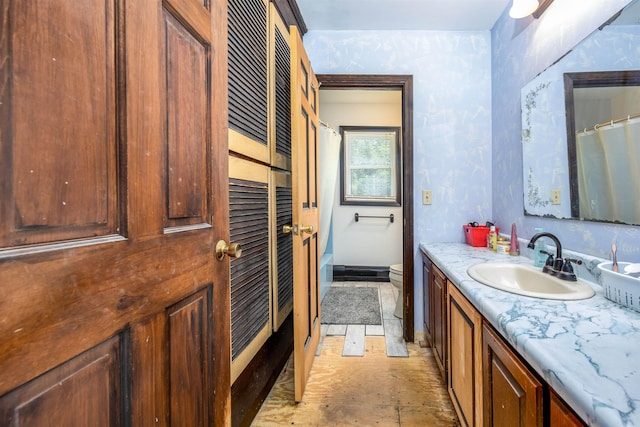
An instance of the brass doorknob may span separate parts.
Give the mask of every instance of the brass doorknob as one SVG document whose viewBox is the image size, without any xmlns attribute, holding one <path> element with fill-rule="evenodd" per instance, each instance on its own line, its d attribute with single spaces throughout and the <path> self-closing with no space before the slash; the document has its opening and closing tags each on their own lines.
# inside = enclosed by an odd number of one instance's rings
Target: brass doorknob
<svg viewBox="0 0 640 427">
<path fill-rule="evenodd" d="M 304 233 L 311 234 L 312 234 L 314 230 L 312 225 L 307 225 L 309 226 L 300 226 L 300 231 Z"/>
<path fill-rule="evenodd" d="M 226 255 L 228 255 L 233 258 L 239 258 L 242 253 L 242 248 L 240 244 L 236 243 L 231 243 L 228 245 L 223 239 L 217 242 L 215 250 L 216 250 L 216 255 L 218 260 L 223 260 Z"/>
<path fill-rule="evenodd" d="M 282 230 L 282 231 L 284 234 L 288 234 L 292 233 L 293 229 L 294 228 L 290 225 L 283 225 Z"/>
</svg>

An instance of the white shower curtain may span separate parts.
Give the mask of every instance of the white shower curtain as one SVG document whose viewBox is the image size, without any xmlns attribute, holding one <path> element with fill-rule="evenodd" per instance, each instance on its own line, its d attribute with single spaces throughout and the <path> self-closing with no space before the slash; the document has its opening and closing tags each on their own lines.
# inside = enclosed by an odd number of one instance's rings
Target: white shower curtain
<svg viewBox="0 0 640 427">
<path fill-rule="evenodd" d="M 640 164 L 640 118 L 636 118 L 599 127 L 595 131 L 580 132 L 576 139 L 579 185 L 579 193 L 581 216 L 585 218 L 598 218 L 634 224 L 640 223 L 640 172 L 638 168 Z"/>
<path fill-rule="evenodd" d="M 323 125 L 320 127 L 319 170 L 319 189 L 320 193 L 319 197 L 320 209 L 320 252 L 321 256 L 326 253 L 334 201 L 336 185 L 338 173 L 340 146 L 341 137 L 336 131 Z"/>
</svg>

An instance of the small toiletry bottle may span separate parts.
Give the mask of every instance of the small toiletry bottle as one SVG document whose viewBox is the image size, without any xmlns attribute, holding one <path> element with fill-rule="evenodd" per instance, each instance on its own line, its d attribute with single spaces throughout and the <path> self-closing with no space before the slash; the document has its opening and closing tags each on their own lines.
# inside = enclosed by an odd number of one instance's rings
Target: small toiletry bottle
<svg viewBox="0 0 640 427">
<path fill-rule="evenodd" d="M 496 231 L 495 226 L 491 226 L 490 228 L 489 237 L 489 249 L 496 251 L 497 249 L 497 235 Z"/>
<path fill-rule="evenodd" d="M 543 267 L 545 264 L 548 255 L 540 251 L 547 251 L 546 244 L 541 240 L 537 240 L 534 251 L 534 265 L 537 267 Z M 535 228 L 535 234 L 543 232 L 543 228 Z"/>
<path fill-rule="evenodd" d="M 496 249 L 497 253 L 507 255 L 505 254 L 509 254 L 510 250 L 510 241 L 506 239 L 508 238 L 502 237 L 498 237 L 497 241 L 497 245 Z"/>
</svg>

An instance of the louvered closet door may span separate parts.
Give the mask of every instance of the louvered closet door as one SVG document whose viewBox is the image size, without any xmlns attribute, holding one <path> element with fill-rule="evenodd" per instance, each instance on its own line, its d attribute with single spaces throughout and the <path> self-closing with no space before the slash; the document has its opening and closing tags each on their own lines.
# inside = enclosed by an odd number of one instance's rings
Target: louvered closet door
<svg viewBox="0 0 640 427">
<path fill-rule="evenodd" d="M 268 126 L 270 86 L 268 82 L 269 63 L 268 58 L 268 0 L 228 0 L 228 38 L 229 58 L 228 62 L 229 84 L 229 150 L 268 164 L 270 160 L 269 131 Z"/>
<path fill-rule="evenodd" d="M 260 164 L 231 156 L 229 163 L 230 240 L 242 246 L 242 256 L 231 263 L 230 279 L 231 295 L 231 323 L 232 383 L 236 379 L 271 334 L 271 309 L 269 227 L 269 167 Z"/>
<path fill-rule="evenodd" d="M 272 170 L 271 175 L 271 191 L 272 209 L 271 213 L 272 239 L 272 264 L 273 310 L 274 317 L 273 326 L 275 332 L 293 309 L 293 256 L 292 211 L 292 181 L 290 173 Z"/>
<path fill-rule="evenodd" d="M 292 147 L 291 128 L 291 94 L 290 37 L 288 29 L 283 22 L 274 5 L 271 3 L 270 67 L 270 80 L 272 84 L 271 97 L 271 120 L 270 124 L 271 134 L 271 166 L 291 172 L 291 151 Z"/>
</svg>

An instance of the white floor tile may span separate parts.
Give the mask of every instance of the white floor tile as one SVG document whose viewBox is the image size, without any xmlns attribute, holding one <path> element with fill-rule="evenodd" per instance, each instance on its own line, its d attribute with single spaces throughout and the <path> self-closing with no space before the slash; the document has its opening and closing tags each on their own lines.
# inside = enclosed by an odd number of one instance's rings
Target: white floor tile
<svg viewBox="0 0 640 427">
<path fill-rule="evenodd" d="M 364 356 L 365 350 L 365 325 L 349 325 L 347 328 L 347 333 L 346 333 L 342 356 L 357 356 L 361 357 Z"/>
</svg>

